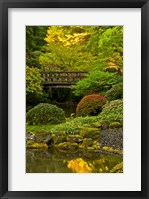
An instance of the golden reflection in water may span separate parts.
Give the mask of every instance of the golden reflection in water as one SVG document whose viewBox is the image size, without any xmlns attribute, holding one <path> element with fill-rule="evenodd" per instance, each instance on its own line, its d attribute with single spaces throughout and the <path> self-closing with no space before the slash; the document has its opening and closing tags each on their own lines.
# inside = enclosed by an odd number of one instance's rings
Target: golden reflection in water
<svg viewBox="0 0 149 199">
<path fill-rule="evenodd" d="M 80 173 L 91 173 L 93 168 L 93 166 L 90 162 L 89 164 L 86 162 L 81 158 L 78 158 L 68 161 L 67 167 L 70 169 L 72 169 L 73 172 Z"/>
</svg>

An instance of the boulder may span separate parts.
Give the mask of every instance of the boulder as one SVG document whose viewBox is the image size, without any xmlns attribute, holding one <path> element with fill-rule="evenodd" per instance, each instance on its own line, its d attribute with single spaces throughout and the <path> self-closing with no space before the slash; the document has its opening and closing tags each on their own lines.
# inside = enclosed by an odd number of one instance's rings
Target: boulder
<svg viewBox="0 0 149 199">
<path fill-rule="evenodd" d="M 64 150 L 74 150 L 78 149 L 78 144 L 76 143 L 65 142 L 61 143 L 57 145 L 54 145 L 58 148 Z"/>
<path fill-rule="evenodd" d="M 49 135 L 45 138 L 44 143 L 47 143 L 45 144 L 50 145 L 53 141 L 53 139 L 51 135 Z"/>
<path fill-rule="evenodd" d="M 93 142 L 94 141 L 90 138 L 84 138 L 80 148 L 86 148 L 92 146 Z"/>
<path fill-rule="evenodd" d="M 26 148 L 31 149 L 45 149 L 43 150 L 48 149 L 48 145 L 44 143 L 39 143 L 32 141 L 28 141 L 26 144 Z"/>
<path fill-rule="evenodd" d="M 99 122 L 95 122 L 91 124 L 91 126 L 97 128 L 101 129 L 101 123 Z"/>
<path fill-rule="evenodd" d="M 42 130 L 36 133 L 36 141 L 39 143 L 44 142 L 44 140 L 45 140 L 47 136 L 51 134 L 50 132 L 47 132 L 43 130 Z"/>
<path fill-rule="evenodd" d="M 61 143 L 66 142 L 66 136 L 62 136 L 64 135 L 60 136 L 56 137 L 57 136 L 53 137 L 54 144 L 58 144 Z"/>
<path fill-rule="evenodd" d="M 112 122 L 109 126 L 110 129 L 118 128 L 122 127 L 121 123 L 116 121 L 114 122 Z"/>
<path fill-rule="evenodd" d="M 96 139 L 100 137 L 100 130 L 98 128 L 84 127 L 83 127 L 80 132 L 80 135 L 85 138 L 89 138 Z"/>
<path fill-rule="evenodd" d="M 35 134 L 30 133 L 32 132 L 28 132 L 26 135 L 26 140 L 36 141 L 36 137 Z"/>
<path fill-rule="evenodd" d="M 66 139 L 67 139 L 68 142 L 75 143 L 81 143 L 83 141 L 83 137 L 79 135 L 68 135 Z"/>
</svg>

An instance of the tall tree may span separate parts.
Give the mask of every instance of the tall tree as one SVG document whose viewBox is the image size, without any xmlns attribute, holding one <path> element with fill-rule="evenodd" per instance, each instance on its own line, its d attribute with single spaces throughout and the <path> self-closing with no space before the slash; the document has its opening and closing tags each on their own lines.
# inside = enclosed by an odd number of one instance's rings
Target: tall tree
<svg viewBox="0 0 149 199">
<path fill-rule="evenodd" d="M 42 49 L 42 46 L 45 45 L 44 37 L 45 37 L 48 27 L 46 26 L 26 26 L 26 65 L 27 65 L 31 67 L 36 67 L 40 68 L 41 66 L 39 62 L 39 57 L 41 53 Z"/>
</svg>

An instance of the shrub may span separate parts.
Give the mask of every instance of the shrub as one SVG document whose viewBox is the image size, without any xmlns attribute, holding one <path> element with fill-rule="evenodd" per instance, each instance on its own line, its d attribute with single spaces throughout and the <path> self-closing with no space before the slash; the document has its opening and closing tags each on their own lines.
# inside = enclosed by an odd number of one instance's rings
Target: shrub
<svg viewBox="0 0 149 199">
<path fill-rule="evenodd" d="M 119 83 L 117 84 L 116 84 L 113 86 L 112 87 L 110 90 L 108 90 L 105 96 L 109 101 L 110 101 L 123 98 L 123 83 Z"/>
<path fill-rule="evenodd" d="M 33 108 L 27 112 L 26 119 L 27 123 L 30 124 L 36 125 L 43 124 L 55 124 L 63 122 L 65 119 L 65 115 L 64 111 L 60 108 L 59 109 L 56 105 L 52 105 L 47 103 L 42 103 L 38 105 Z"/>
<path fill-rule="evenodd" d="M 94 115 L 98 115 L 100 112 L 102 107 L 106 102 L 107 101 L 102 95 L 96 94 L 91 94 L 93 95 L 88 95 L 82 98 L 78 105 L 77 106 L 76 112 L 77 116 L 85 116 L 90 115 L 90 116 Z"/>
<path fill-rule="evenodd" d="M 109 122 L 118 121 L 121 123 L 122 123 L 123 119 L 123 101 L 121 100 L 114 100 L 109 102 L 108 102 L 104 105 L 100 114 L 99 115 L 99 119 L 103 119 L 109 121 Z"/>
</svg>

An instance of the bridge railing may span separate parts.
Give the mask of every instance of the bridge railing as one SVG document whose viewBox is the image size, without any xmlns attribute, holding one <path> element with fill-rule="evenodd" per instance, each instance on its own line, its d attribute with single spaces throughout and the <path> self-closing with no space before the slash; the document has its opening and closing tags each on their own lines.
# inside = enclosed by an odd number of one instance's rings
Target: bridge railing
<svg viewBox="0 0 149 199">
<path fill-rule="evenodd" d="M 44 84 L 63 84 L 61 83 L 70 84 L 74 84 L 78 81 L 84 78 L 87 74 L 87 72 L 42 72 L 42 76 L 44 81 Z"/>
</svg>

